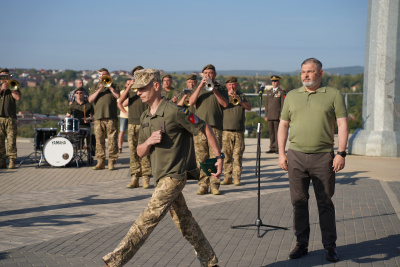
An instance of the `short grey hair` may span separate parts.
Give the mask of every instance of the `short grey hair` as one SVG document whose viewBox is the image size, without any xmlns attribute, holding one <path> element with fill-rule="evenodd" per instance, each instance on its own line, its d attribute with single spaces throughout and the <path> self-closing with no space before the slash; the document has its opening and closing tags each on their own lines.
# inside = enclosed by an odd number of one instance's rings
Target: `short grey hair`
<svg viewBox="0 0 400 267">
<path fill-rule="evenodd" d="M 307 58 L 309 59 L 304 60 L 301 65 L 301 66 L 305 65 L 303 64 L 312 63 L 317 67 L 318 71 L 322 70 L 322 64 L 318 59 L 314 58 Z"/>
</svg>

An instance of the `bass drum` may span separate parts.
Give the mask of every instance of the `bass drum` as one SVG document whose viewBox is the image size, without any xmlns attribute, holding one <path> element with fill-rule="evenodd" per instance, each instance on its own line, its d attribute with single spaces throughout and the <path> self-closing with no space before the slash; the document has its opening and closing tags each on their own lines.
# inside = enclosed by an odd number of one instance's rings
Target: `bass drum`
<svg viewBox="0 0 400 267">
<path fill-rule="evenodd" d="M 57 167 L 61 167 L 66 165 L 73 159 L 74 153 L 74 146 L 68 138 L 62 137 L 53 137 L 48 140 L 45 144 L 43 150 L 44 157 L 47 162 L 52 166 Z"/>
</svg>

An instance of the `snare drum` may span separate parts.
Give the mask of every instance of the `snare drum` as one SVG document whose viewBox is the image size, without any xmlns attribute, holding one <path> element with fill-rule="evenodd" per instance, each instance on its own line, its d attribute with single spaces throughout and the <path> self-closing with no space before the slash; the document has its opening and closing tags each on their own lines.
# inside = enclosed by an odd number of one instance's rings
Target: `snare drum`
<svg viewBox="0 0 400 267">
<path fill-rule="evenodd" d="M 66 117 L 68 118 L 64 118 L 63 122 L 61 124 L 61 131 L 59 132 L 66 133 L 78 133 L 79 131 L 79 127 L 80 123 L 79 119 L 75 118 L 74 118 Z"/>
<path fill-rule="evenodd" d="M 55 128 L 36 128 L 35 130 L 34 145 L 34 149 L 36 150 L 40 150 L 40 152 L 43 148 L 43 146 L 49 138 L 50 138 L 57 135 L 57 129 Z"/>
<path fill-rule="evenodd" d="M 73 159 L 74 155 L 74 144 L 68 139 L 64 137 L 58 137 L 49 138 L 43 148 L 44 157 L 49 164 L 56 167 L 61 167 L 66 165 Z"/>
</svg>

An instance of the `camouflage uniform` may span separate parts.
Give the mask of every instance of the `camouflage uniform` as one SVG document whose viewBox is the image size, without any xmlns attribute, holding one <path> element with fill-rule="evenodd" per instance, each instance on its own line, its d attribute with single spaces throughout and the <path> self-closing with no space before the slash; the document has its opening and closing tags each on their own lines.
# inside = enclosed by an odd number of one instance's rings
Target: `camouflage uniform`
<svg viewBox="0 0 400 267">
<path fill-rule="evenodd" d="M 194 141 L 196 154 L 196 158 L 198 169 L 200 166 L 200 162 L 205 162 L 205 160 L 211 158 L 215 158 L 215 156 L 212 149 L 209 145 L 205 135 L 201 132 L 196 136 L 194 136 Z M 207 191 L 210 186 L 213 188 L 219 189 L 220 185 L 220 178 L 215 178 L 211 176 L 207 176 L 201 168 L 200 173 L 200 178 L 197 184 L 202 188 L 207 188 Z M 217 139 L 219 144 L 222 144 L 222 130 L 212 127 L 213 132 Z"/>
<path fill-rule="evenodd" d="M 117 160 L 119 154 L 118 147 L 118 137 L 117 126 L 118 124 L 117 119 L 101 119 L 94 121 L 94 129 L 96 140 L 96 154 L 97 160 L 105 160 L 106 158 L 105 145 L 105 141 L 106 137 L 108 138 L 109 160 Z"/>
<path fill-rule="evenodd" d="M 0 117 L 0 159 L 1 163 L 6 161 L 7 157 L 11 160 L 16 160 L 17 158 L 17 149 L 16 145 L 17 129 L 17 120 L 16 118 L 6 117 Z M 8 148 L 6 152 L 6 148 L 5 141 L 7 139 Z"/>
<path fill-rule="evenodd" d="M 240 182 L 242 170 L 242 159 L 245 148 L 244 137 L 244 131 L 234 131 L 224 130 L 222 140 L 223 146 L 223 150 L 225 154 L 224 165 L 224 180 L 229 179 L 233 179 Z"/>
<path fill-rule="evenodd" d="M 128 126 L 128 141 L 130 152 L 130 168 L 131 176 L 139 177 L 144 176 L 151 176 L 151 169 L 150 160 L 148 156 L 144 157 L 141 159 L 137 154 L 138 137 L 139 133 L 140 125 L 130 124 Z"/>
</svg>

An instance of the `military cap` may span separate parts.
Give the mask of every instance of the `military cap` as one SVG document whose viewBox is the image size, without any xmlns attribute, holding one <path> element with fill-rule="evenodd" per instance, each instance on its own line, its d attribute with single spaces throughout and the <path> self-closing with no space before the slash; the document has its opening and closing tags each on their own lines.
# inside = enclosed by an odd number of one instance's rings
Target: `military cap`
<svg viewBox="0 0 400 267">
<path fill-rule="evenodd" d="M 205 70 L 211 69 L 215 71 L 215 67 L 211 64 L 209 64 L 205 66 L 202 70 L 203 73 L 204 71 Z"/>
<path fill-rule="evenodd" d="M 159 70 L 153 69 L 141 69 L 143 70 L 138 70 L 134 73 L 134 77 L 135 81 L 133 85 L 133 88 L 142 88 L 148 85 L 150 82 L 155 81 L 160 81 L 160 74 Z"/>
<path fill-rule="evenodd" d="M 143 67 L 139 65 L 139 66 L 134 67 L 131 72 L 132 75 L 134 75 L 134 73 L 138 70 L 145 69 Z"/>
<path fill-rule="evenodd" d="M 163 78 L 168 78 L 172 79 L 172 76 L 168 74 L 167 74 L 163 76 L 161 80 L 165 79 Z"/>
<path fill-rule="evenodd" d="M 197 80 L 197 76 L 198 75 L 192 74 L 188 76 L 186 80 Z"/>
<path fill-rule="evenodd" d="M 75 92 L 75 93 L 80 91 L 84 92 L 86 90 L 82 87 L 80 87 L 76 89 Z"/>
<path fill-rule="evenodd" d="M 105 71 L 109 73 L 108 69 L 106 68 L 102 68 L 98 71 L 101 72 Z"/>
<path fill-rule="evenodd" d="M 231 77 L 229 77 L 226 81 L 226 83 L 237 83 L 237 78 L 233 76 Z"/>
<path fill-rule="evenodd" d="M 272 75 L 271 77 L 271 81 L 279 81 L 281 78 L 280 77 L 276 75 Z"/>
<path fill-rule="evenodd" d="M 6 68 L 2 68 L 1 67 L 0 72 L 5 72 L 9 73 L 9 70 Z"/>
</svg>

